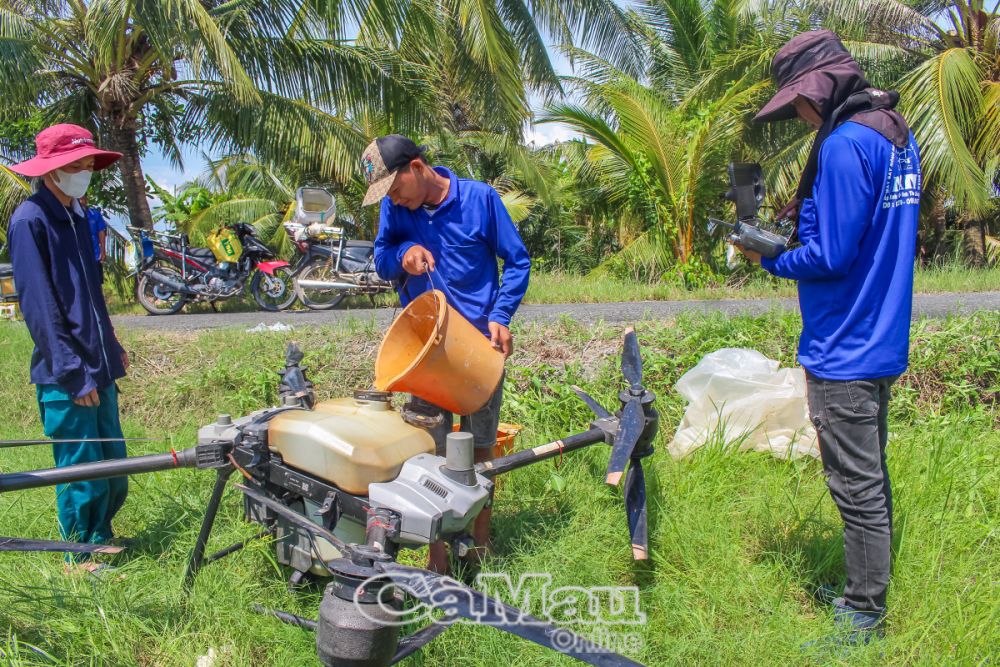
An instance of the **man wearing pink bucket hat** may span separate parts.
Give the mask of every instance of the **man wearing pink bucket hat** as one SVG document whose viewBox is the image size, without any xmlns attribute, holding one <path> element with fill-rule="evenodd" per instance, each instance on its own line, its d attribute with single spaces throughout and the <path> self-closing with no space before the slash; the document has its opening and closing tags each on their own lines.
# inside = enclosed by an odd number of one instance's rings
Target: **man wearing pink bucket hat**
<svg viewBox="0 0 1000 667">
<path fill-rule="evenodd" d="M 433 287 L 443 291 L 449 304 L 478 329 L 507 358 L 514 344 L 508 326 L 528 287 L 531 262 L 525 246 L 497 191 L 487 183 L 460 178 L 445 167 L 432 167 L 423 156 L 425 149 L 404 136 L 396 134 L 377 138 L 364 151 L 361 162 L 368 185 L 364 205 L 381 202 L 380 221 L 374 251 L 375 267 L 382 278 L 395 281 L 403 306 Z M 461 418 L 462 430 L 473 434 L 476 462 L 490 459 L 497 437 L 504 381 L 502 376 L 498 387 L 482 409 Z M 431 418 L 444 417 L 439 426 L 431 429 L 440 455 L 444 453 L 445 436 L 452 430 L 453 414 L 415 396 L 409 406 Z M 485 508 L 477 517 L 472 532 L 478 547 L 489 548 L 490 507 Z M 438 572 L 447 573 L 448 563 L 444 543 L 431 545 L 429 567 Z M 502 281 L 496 259 L 503 259 Z"/>
<path fill-rule="evenodd" d="M 34 179 L 35 191 L 12 215 L 8 235 L 15 278 L 20 293 L 23 316 L 35 345 L 31 360 L 30 379 L 34 385 L 46 437 L 71 441 L 53 445 L 56 467 L 126 456 L 118 410 L 117 380 L 124 377 L 129 358 L 115 336 L 104 299 L 88 221 L 78 200 L 86 193 L 93 172 L 114 164 L 122 155 L 97 148 L 92 134 L 83 127 L 61 123 L 44 129 L 36 138 L 36 157 L 11 167 L 13 171 Z M 111 520 L 126 500 L 127 482 L 125 477 L 57 486 L 57 499 L 60 530 L 64 539 L 101 544 L 112 539 Z M 101 567 L 81 557 L 79 565 L 90 572 Z"/>
</svg>

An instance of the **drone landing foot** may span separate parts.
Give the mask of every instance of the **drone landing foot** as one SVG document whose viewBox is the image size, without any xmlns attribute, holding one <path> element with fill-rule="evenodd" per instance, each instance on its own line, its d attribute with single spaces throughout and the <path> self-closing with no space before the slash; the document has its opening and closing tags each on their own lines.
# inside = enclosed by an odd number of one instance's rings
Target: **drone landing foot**
<svg viewBox="0 0 1000 667">
<path fill-rule="evenodd" d="M 198 572 L 203 565 L 205 549 L 217 514 L 227 481 L 234 470 L 230 467 L 218 469 L 217 476 L 196 543 L 186 568 L 184 583 L 185 590 L 189 591 Z"/>
</svg>

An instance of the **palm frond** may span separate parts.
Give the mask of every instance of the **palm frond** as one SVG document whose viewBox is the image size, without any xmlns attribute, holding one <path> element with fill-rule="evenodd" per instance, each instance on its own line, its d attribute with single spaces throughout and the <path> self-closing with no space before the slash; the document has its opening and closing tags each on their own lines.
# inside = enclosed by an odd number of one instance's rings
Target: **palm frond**
<svg viewBox="0 0 1000 667">
<path fill-rule="evenodd" d="M 537 204 L 537 200 L 521 190 L 510 189 L 500 192 L 501 198 L 508 213 L 515 224 L 523 222 L 531 213 L 532 208 Z"/>
<path fill-rule="evenodd" d="M 940 183 L 952 194 L 958 206 L 972 212 L 982 211 L 989 193 L 983 187 L 985 180 L 983 170 L 969 147 L 977 132 L 976 123 L 982 116 L 982 73 L 968 50 L 954 47 L 932 57 L 910 72 L 904 79 L 900 88 L 902 111 L 911 124 L 920 149 L 922 166 L 926 179 L 931 183 Z"/>
<path fill-rule="evenodd" d="M 3 165 L 0 165 L 0 246 L 7 242 L 7 230 L 11 214 L 17 207 L 30 193 L 29 183 L 22 177 Z"/>
</svg>

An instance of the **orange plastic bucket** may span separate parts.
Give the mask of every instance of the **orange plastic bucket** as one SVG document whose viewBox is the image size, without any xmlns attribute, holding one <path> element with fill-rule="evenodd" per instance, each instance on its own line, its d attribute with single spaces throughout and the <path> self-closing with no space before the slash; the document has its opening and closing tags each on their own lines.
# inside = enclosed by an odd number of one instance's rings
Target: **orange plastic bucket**
<svg viewBox="0 0 1000 667">
<path fill-rule="evenodd" d="M 477 411 L 487 403 L 500 382 L 504 364 L 503 354 L 492 346 L 487 338 L 457 311 L 447 304 L 445 296 L 440 290 L 431 290 L 412 301 L 389 328 L 380 346 L 375 365 L 375 387 L 381 391 L 407 392 L 458 415 L 467 415 Z"/>
</svg>

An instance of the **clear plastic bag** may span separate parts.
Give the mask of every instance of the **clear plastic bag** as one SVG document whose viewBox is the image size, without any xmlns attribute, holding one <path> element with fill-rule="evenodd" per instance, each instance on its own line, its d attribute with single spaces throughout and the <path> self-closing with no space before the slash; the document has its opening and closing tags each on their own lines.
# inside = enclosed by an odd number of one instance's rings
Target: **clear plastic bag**
<svg viewBox="0 0 1000 667">
<path fill-rule="evenodd" d="M 709 441 L 718 438 L 727 444 L 739 442 L 739 449 L 767 452 L 779 458 L 819 457 L 816 433 L 808 417 L 805 374 L 802 368 L 780 368 L 779 363 L 754 350 L 730 348 L 723 348 L 707 355 L 678 381 L 674 388 L 689 402 L 685 414 L 669 447 L 672 457 L 682 458 Z"/>
</svg>

